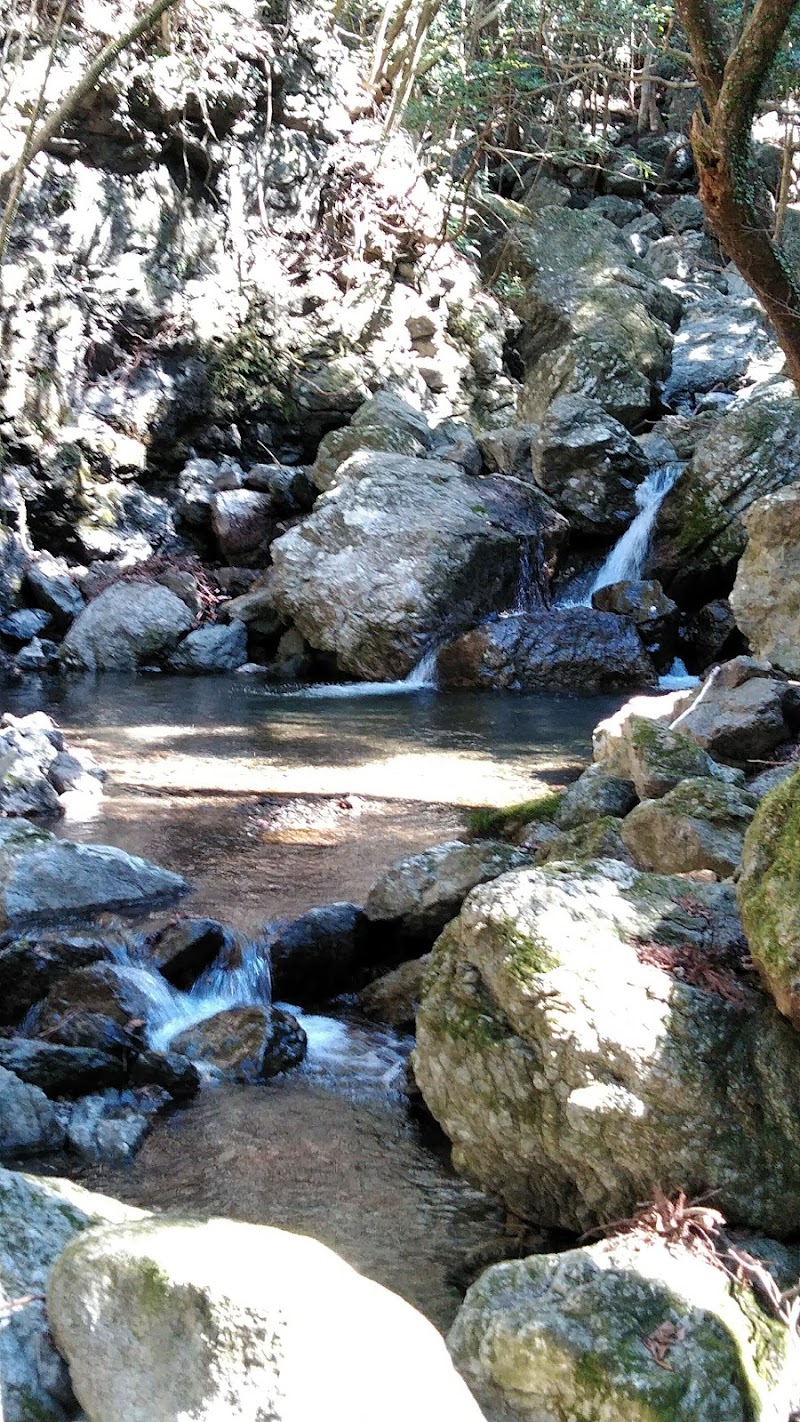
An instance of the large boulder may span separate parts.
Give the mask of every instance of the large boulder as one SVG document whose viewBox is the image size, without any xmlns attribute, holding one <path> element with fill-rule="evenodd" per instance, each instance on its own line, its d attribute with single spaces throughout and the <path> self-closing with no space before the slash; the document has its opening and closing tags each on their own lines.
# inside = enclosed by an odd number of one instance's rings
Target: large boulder
<svg viewBox="0 0 800 1422">
<path fill-rule="evenodd" d="M 606 860 L 589 866 L 559 865 L 514 872 L 475 890 L 435 945 L 417 1020 L 415 1073 L 428 1105 L 453 1142 L 455 1166 L 505 1201 L 510 1210 L 541 1225 L 580 1232 L 608 1220 L 627 1218 L 658 1182 L 667 1193 L 683 1189 L 690 1198 L 713 1190 L 715 1205 L 732 1220 L 784 1236 L 794 1231 L 800 1204 L 800 1121 L 786 1106 L 800 1089 L 800 1054 L 793 1029 L 741 971 L 743 944 L 731 886 L 642 873 Z"/>
<path fill-rule="evenodd" d="M 511 601 L 527 545 L 543 541 L 545 563 L 566 525 L 539 492 L 499 478 L 473 479 L 456 466 L 442 461 L 357 453 L 340 468 L 337 486 L 319 500 L 312 514 L 274 543 L 271 588 L 274 606 L 315 649 L 335 654 L 341 669 L 368 680 L 395 679 L 409 672 L 443 629 L 465 627 Z"/>
<path fill-rule="evenodd" d="M 544 418 L 532 450 L 533 477 L 541 489 L 551 497 L 578 531 L 603 537 L 618 537 L 637 514 L 636 489 L 649 472 L 648 462 L 640 446 L 622 424 L 611 417 L 597 401 L 574 395 L 560 397 L 553 401 Z"/>
<path fill-rule="evenodd" d="M 0 1039 L 0 1066 L 14 1073 L 21 1080 L 37 1087 L 50 1097 L 76 1096 L 121 1083 L 125 1074 L 122 1059 L 100 1050 L 79 1046 L 71 1046 L 21 1038 Z"/>
<path fill-rule="evenodd" d="M 65 666 L 84 671 L 129 671 L 143 665 L 159 661 L 173 650 L 182 636 L 192 628 L 193 616 L 183 601 L 162 585 L 143 580 L 134 582 L 120 581 L 105 589 L 76 617 L 62 645 L 61 655 Z"/>
<path fill-rule="evenodd" d="M 111 962 L 98 962 L 86 967 L 75 969 L 52 987 L 47 997 L 37 1010 L 36 1021 L 37 1030 L 42 1034 L 50 1032 L 75 1013 L 85 1013 L 105 1018 L 123 1027 L 132 1022 L 143 1027 L 153 1003 L 153 995 L 147 971 Z"/>
<path fill-rule="evenodd" d="M 66 1179 L 36 1177 L 0 1168 L 0 1310 L 3 1316 L 0 1331 L 0 1412 L 6 1422 L 64 1422 L 75 1415 L 76 1406 L 66 1363 L 56 1349 L 45 1314 L 44 1293 L 51 1267 L 65 1246 L 82 1230 L 99 1223 L 118 1222 L 143 1218 L 145 1212 L 86 1190 Z"/>
<path fill-rule="evenodd" d="M 654 580 L 629 579 L 607 584 L 592 594 L 592 606 L 596 609 L 628 617 L 634 623 L 645 646 L 660 667 L 665 667 L 672 661 L 680 617 L 678 605 L 667 597 L 659 583 Z"/>
<path fill-rule="evenodd" d="M 640 714 L 630 714 L 622 720 L 618 714 L 597 725 L 593 738 L 595 762 L 603 767 L 607 773 L 632 781 L 639 799 L 658 799 L 686 780 L 701 777 L 713 777 L 730 783 L 737 779 L 737 772 L 717 764 L 706 752 L 687 737 L 663 722 Z M 738 771 L 738 780 L 744 779 Z"/>
<path fill-rule="evenodd" d="M 720 759 L 740 762 L 768 758 L 777 746 L 788 739 L 797 714 L 795 693 L 785 680 L 774 676 L 770 666 L 746 657 L 740 657 L 712 672 L 706 680 L 692 707 L 677 718 L 675 725 L 680 734 Z"/>
<path fill-rule="evenodd" d="M 517 341 L 527 371 L 518 409 L 521 420 L 538 423 L 556 396 L 578 394 L 597 400 L 614 418 L 629 426 L 637 424 L 651 410 L 656 386 L 668 373 L 672 338 L 669 327 L 678 324 L 680 300 L 661 286 L 636 257 L 623 234 L 596 212 L 550 207 L 532 214 L 514 204 L 494 198 L 491 205 L 497 215 L 497 241 L 484 256 L 488 271 L 508 284 L 511 306 L 522 323 Z"/>
<path fill-rule="evenodd" d="M 742 919 L 752 958 L 780 1010 L 800 1029 L 800 770 L 763 797 L 746 837 L 738 891 Z"/>
<path fill-rule="evenodd" d="M 109 846 L 76 844 L 37 828 L 25 820 L 0 821 L 0 926 L 19 926 L 62 917 L 79 916 L 114 908 L 142 908 L 153 902 L 177 897 L 189 888 L 184 879 L 141 858 Z"/>
<path fill-rule="evenodd" d="M 791 1329 L 758 1299 L 751 1285 L 707 1251 L 658 1236 L 654 1230 L 642 1228 L 565 1253 L 540 1255 L 492 1266 L 468 1292 L 448 1339 L 453 1359 L 489 1414 L 524 1422 L 566 1418 L 621 1419 L 631 1422 L 747 1422 L 754 1417 L 786 1418 L 800 1395 L 800 1377 Z M 796 1253 L 771 1242 L 744 1239 L 742 1246 L 767 1275 L 777 1273 L 777 1289 L 790 1287 L 796 1271 Z M 766 1245 L 764 1264 L 757 1257 Z"/>
<path fill-rule="evenodd" d="M 0 1026 L 19 1023 L 32 1006 L 46 996 L 51 988 L 73 970 L 109 957 L 112 951 L 102 940 L 91 934 L 82 935 L 56 931 L 30 934 L 16 938 L 0 949 Z"/>
<path fill-rule="evenodd" d="M 321 441 L 310 474 L 316 489 L 327 491 L 336 481 L 339 468 L 353 454 L 360 451 L 369 451 L 396 454 L 416 458 L 427 456 L 433 442 L 433 434 L 424 416 L 399 397 L 387 391 L 381 391 L 362 404 L 347 427 L 329 432 Z"/>
<path fill-rule="evenodd" d="M 738 625 L 747 638 L 754 653 L 767 659 L 792 676 L 800 676 L 800 597 L 798 591 L 800 572 L 800 482 L 756 501 L 743 518 L 747 534 L 747 545 L 738 566 L 730 601 Z M 800 459 L 795 470 L 800 479 Z"/>
<path fill-rule="evenodd" d="M 309 1238 L 261 1226 L 217 1219 L 206 1222 L 163 1221 L 97 1229 L 67 1246 L 53 1270 L 48 1287 L 48 1313 L 56 1341 L 69 1363 L 73 1388 L 90 1422 L 176 1422 L 190 1415 L 198 1422 L 263 1422 L 297 1422 L 320 1418 L 335 1422 L 378 1416 L 385 1422 L 481 1422 L 481 1412 L 449 1360 L 443 1340 L 433 1326 L 400 1298 L 359 1274 L 325 1246 Z"/>
<path fill-rule="evenodd" d="M 244 623 L 234 619 L 228 625 L 214 624 L 199 628 L 189 634 L 171 655 L 167 664 L 169 670 L 192 675 L 222 673 L 235 670 L 247 661 L 247 630 Z"/>
<path fill-rule="evenodd" d="M 747 544 L 743 516 L 756 501 L 800 480 L 800 403 L 792 386 L 785 382 L 771 382 L 749 398 L 739 398 L 701 437 L 691 462 L 663 501 L 656 522 L 649 566 L 652 574 L 661 581 L 669 595 L 690 610 L 730 591 L 738 561 Z"/>
<path fill-rule="evenodd" d="M 684 780 L 660 799 L 643 801 L 627 815 L 621 826 L 621 838 L 639 868 L 670 874 L 709 869 L 723 878 L 733 874 L 740 863 L 745 832 L 753 817 L 757 801 L 744 788 L 709 777 Z"/>
<path fill-rule="evenodd" d="M 484 840 L 468 843 L 455 840 L 443 843 L 399 861 L 389 867 L 369 892 L 365 906 L 367 921 L 407 949 L 411 944 L 419 949 L 430 946 L 447 922 L 457 914 L 466 896 L 471 889 L 527 862 L 527 857 L 521 850 L 501 841 Z"/>
<path fill-rule="evenodd" d="M 656 672 L 632 623 L 624 618 L 582 607 L 563 607 L 541 612 L 518 614 L 483 624 L 443 647 L 437 657 L 438 682 L 443 689 L 478 688 L 525 690 L 568 690 L 594 694 L 654 684 Z"/>
<path fill-rule="evenodd" d="M 0 1156 L 7 1157 L 35 1155 L 57 1149 L 63 1144 L 64 1133 L 55 1110 L 40 1087 L 26 1082 L 4 1066 L 0 1065 Z"/>
<path fill-rule="evenodd" d="M 280 926 L 269 942 L 274 996 L 303 1006 L 315 1005 L 353 987 L 355 978 L 364 967 L 368 937 L 368 921 L 361 906 L 348 902 L 339 902 L 313 908 L 292 922 Z"/>
</svg>

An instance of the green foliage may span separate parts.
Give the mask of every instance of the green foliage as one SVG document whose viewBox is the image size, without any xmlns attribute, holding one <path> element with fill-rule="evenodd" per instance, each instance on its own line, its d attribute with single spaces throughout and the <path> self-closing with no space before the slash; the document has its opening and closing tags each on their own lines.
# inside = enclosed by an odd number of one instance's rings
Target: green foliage
<svg viewBox="0 0 800 1422">
<path fill-rule="evenodd" d="M 554 820 L 562 798 L 562 792 L 553 792 L 532 800 L 501 809 L 483 808 L 471 812 L 467 821 L 468 832 L 475 838 L 510 838 L 524 826 L 533 822 L 550 823 Z"/>
</svg>

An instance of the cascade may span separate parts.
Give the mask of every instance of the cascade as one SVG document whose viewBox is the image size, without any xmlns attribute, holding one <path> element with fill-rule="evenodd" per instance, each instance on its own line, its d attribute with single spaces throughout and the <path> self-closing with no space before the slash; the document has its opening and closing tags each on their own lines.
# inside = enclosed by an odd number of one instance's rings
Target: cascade
<svg viewBox="0 0 800 1422">
<path fill-rule="evenodd" d="M 601 588 L 616 582 L 640 579 L 645 566 L 654 524 L 663 500 L 674 485 L 685 466 L 681 463 L 670 463 L 656 467 L 642 482 L 636 492 L 636 503 L 639 511 L 633 521 L 608 554 L 583 600 L 585 605 L 591 605 L 592 594 Z"/>
</svg>

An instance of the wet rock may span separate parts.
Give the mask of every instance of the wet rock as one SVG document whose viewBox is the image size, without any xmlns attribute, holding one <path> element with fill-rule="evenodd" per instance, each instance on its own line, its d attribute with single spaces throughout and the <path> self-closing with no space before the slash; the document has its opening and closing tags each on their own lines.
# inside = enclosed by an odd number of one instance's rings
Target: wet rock
<svg viewBox="0 0 800 1422">
<path fill-rule="evenodd" d="M 470 1288 L 449 1337 L 450 1354 L 489 1415 L 505 1415 L 523 1422 L 565 1417 L 647 1417 L 659 1422 L 747 1422 L 754 1406 L 764 1415 L 784 1416 L 800 1389 L 800 1379 L 788 1329 L 758 1300 L 749 1282 L 736 1282 L 710 1255 L 642 1230 L 557 1254 L 545 1254 L 494 1265 Z M 795 1275 L 794 1252 L 771 1244 L 781 1257 L 786 1275 Z M 750 1251 L 754 1243 L 745 1238 L 741 1247 Z"/>
<path fill-rule="evenodd" d="M 120 1059 L 98 1050 L 79 1046 L 67 1046 L 42 1041 L 13 1038 L 0 1040 L 0 1066 L 12 1072 L 22 1080 L 41 1089 L 48 1097 L 79 1096 L 109 1086 L 119 1085 L 124 1077 Z"/>
<path fill-rule="evenodd" d="M 39 1154 L 59 1148 L 63 1144 L 64 1134 L 55 1111 L 40 1087 L 23 1082 L 16 1074 L 0 1065 L 0 1156 L 23 1156 Z"/>
<path fill-rule="evenodd" d="M 738 892 L 742 919 L 751 955 L 778 1008 L 796 1027 L 800 1027 L 800 899 L 796 890 L 800 873 L 800 836 L 797 829 L 800 816 L 800 771 L 795 773 L 763 797 L 746 836 Z"/>
<path fill-rule="evenodd" d="M 211 514 L 213 530 L 223 557 L 231 562 L 253 563 L 256 567 L 268 543 L 273 527 L 270 496 L 251 490 L 236 489 L 216 492 L 213 496 Z"/>
<path fill-rule="evenodd" d="M 475 890 L 435 945 L 418 1017 L 415 1073 L 429 1107 L 452 1140 L 456 1167 L 504 1200 L 509 1209 L 541 1225 L 581 1231 L 611 1219 L 627 1218 L 658 1181 L 666 1193 L 682 1189 L 689 1198 L 714 1189 L 715 1206 L 733 1221 L 781 1235 L 794 1231 L 800 1194 L 800 1128 L 785 1104 L 799 1087 L 800 1062 L 794 1030 L 737 969 L 744 947 L 731 886 L 640 873 L 626 866 L 608 861 L 588 866 L 562 865 L 518 871 Z"/>
<path fill-rule="evenodd" d="M 742 762 L 767 756 L 780 744 L 788 739 L 790 733 L 784 709 L 790 710 L 791 693 L 785 682 L 769 676 L 755 676 L 734 685 L 725 685 L 724 673 L 715 677 L 713 673 L 704 686 L 704 693 L 694 706 L 677 720 L 676 730 L 718 759 Z"/>
<path fill-rule="evenodd" d="M 58 660 L 58 645 L 50 640 L 34 638 L 18 652 L 15 658 L 15 664 L 20 671 L 26 672 L 30 671 L 37 672 L 56 669 Z"/>
<path fill-rule="evenodd" d="M 272 1035 L 271 1012 L 268 1007 L 250 1006 L 224 1010 L 186 1029 L 175 1037 L 171 1044 L 172 1051 L 187 1057 L 192 1061 L 209 1064 L 234 1081 L 257 1082 L 263 1079 L 265 1059 Z"/>
<path fill-rule="evenodd" d="M 509 616 L 499 621 L 485 623 L 443 647 L 436 660 L 440 685 L 443 689 L 482 688 L 522 690 L 572 690 L 590 694 L 654 684 L 656 672 L 633 625 L 624 618 L 586 608 L 576 607 Z"/>
<path fill-rule="evenodd" d="M 0 1025 L 19 1023 L 30 1008 L 47 995 L 51 988 L 75 968 L 86 966 L 110 956 L 108 946 L 90 935 L 38 933 L 19 938 L 0 949 Z"/>
<path fill-rule="evenodd" d="M 413 944 L 424 949 L 432 943 L 446 923 L 457 914 L 465 897 L 471 889 L 527 862 L 527 856 L 517 848 L 501 841 L 486 840 L 469 843 L 453 840 L 401 860 L 390 866 L 369 892 L 365 905 L 366 915 L 371 924 L 385 932 L 387 953 L 391 952 L 392 941 L 405 946 Z"/>
<path fill-rule="evenodd" d="M 766 657 L 778 667 L 793 676 L 800 674 L 800 617 L 795 590 L 800 566 L 800 484 L 795 484 L 754 502 L 744 519 L 747 535 L 747 545 L 738 566 L 730 603 L 738 624 L 756 655 Z"/>
<path fill-rule="evenodd" d="M 555 398 L 544 417 L 532 450 L 533 478 L 578 531 L 599 536 L 618 537 L 637 514 L 636 489 L 649 472 L 648 462 L 637 443 L 622 424 L 612 418 L 597 401 L 578 395 Z"/>
<path fill-rule="evenodd" d="M 245 624 L 249 630 L 266 638 L 277 637 L 286 624 L 273 606 L 272 594 L 269 587 L 260 587 L 236 597 L 220 609 L 220 619 L 224 621 L 237 620 Z"/>
<path fill-rule="evenodd" d="M 320 499 L 309 517 L 273 544 L 272 605 L 316 650 L 335 654 L 340 669 L 368 680 L 392 680 L 406 675 L 425 653 L 432 639 L 447 625 L 468 625 L 487 612 L 507 604 L 518 579 L 523 538 L 542 540 L 545 564 L 566 526 L 539 492 L 496 480 L 475 481 L 454 464 L 364 453 L 352 456 L 340 470 L 336 488 Z"/>
<path fill-rule="evenodd" d="M 139 907 L 160 900 L 176 897 L 188 889 L 185 880 L 138 857 L 108 846 L 75 844 L 37 828 L 25 820 L 0 822 L 0 924 L 21 926 L 44 919 L 75 915 L 79 916 L 114 908 Z"/>
<path fill-rule="evenodd" d="M 158 932 L 150 946 L 150 960 L 173 986 L 185 990 L 189 989 L 193 984 L 214 961 L 229 940 L 229 931 L 220 923 L 214 920 L 199 918 L 186 918 L 170 923 Z"/>
<path fill-rule="evenodd" d="M 598 724 L 593 736 L 595 761 L 603 766 L 607 772 L 631 780 L 640 800 L 655 800 L 668 793 L 684 780 L 702 777 L 715 777 L 730 784 L 743 781 L 743 775 L 718 764 L 709 755 L 686 736 L 659 721 L 633 714 L 620 723 L 619 716 Z"/>
<path fill-rule="evenodd" d="M 680 617 L 679 606 L 666 596 L 660 584 L 654 580 L 625 580 L 604 586 L 592 595 L 592 606 L 601 611 L 611 612 L 630 618 L 636 626 L 643 643 L 659 666 L 666 667 L 672 661 Z"/>
<path fill-rule="evenodd" d="M 168 1221 L 97 1231 L 66 1248 L 52 1273 L 48 1290 L 48 1313 L 58 1346 L 67 1358 L 77 1398 L 89 1417 L 111 1422 L 175 1422 L 189 1406 L 200 1422 L 225 1414 L 233 1422 L 252 1422 L 268 1414 L 278 1422 L 324 1416 L 332 1422 L 379 1413 L 384 1422 L 442 1422 L 481 1422 L 480 1411 L 450 1363 L 442 1337 L 412 1306 L 356 1272 L 328 1248 L 312 1239 L 266 1227 L 218 1219 L 203 1224 Z"/>
<path fill-rule="evenodd" d="M 685 780 L 659 800 L 648 800 L 635 807 L 623 822 L 621 836 L 637 867 L 662 873 L 681 873 L 707 869 L 723 877 L 734 874 L 740 862 L 745 832 L 753 817 L 757 800 L 746 790 L 708 777 Z"/>
<path fill-rule="evenodd" d="M 102 1014 L 76 1008 L 56 1023 L 48 1025 L 46 1040 L 66 1046 L 91 1048 L 113 1056 L 126 1063 L 131 1063 L 142 1050 L 142 1040 L 138 1029 L 130 1030 L 111 1018 Z"/>
<path fill-rule="evenodd" d="M 51 621 L 50 615 L 44 611 L 30 608 L 17 611 L 0 620 L 0 634 L 14 645 L 19 646 L 31 641 L 45 631 Z"/>
<path fill-rule="evenodd" d="M 128 1065 L 128 1080 L 133 1087 L 152 1086 L 163 1088 L 173 1100 L 183 1102 L 194 1096 L 200 1087 L 200 1076 L 193 1064 L 177 1053 L 148 1050 L 133 1054 Z"/>
<path fill-rule="evenodd" d="M 192 615 L 182 600 L 160 584 L 144 581 L 116 583 L 102 592 L 81 612 L 72 625 L 62 645 L 62 659 L 65 666 L 86 671 L 127 671 L 157 661 L 172 652 L 182 635 L 192 629 Z"/>
<path fill-rule="evenodd" d="M 100 1015 L 134 1031 L 141 1038 L 151 1003 L 145 972 L 111 963 L 96 963 L 87 967 L 74 970 L 51 989 L 37 1016 L 37 1029 L 42 1035 L 59 1026 L 61 1021 L 76 1011 Z"/>
<path fill-rule="evenodd" d="M 270 941 L 273 987 L 274 996 L 304 1006 L 318 1004 L 352 988 L 363 970 L 369 951 L 369 920 L 360 905 L 343 902 L 313 908 L 293 922 L 281 927 Z"/>
<path fill-rule="evenodd" d="M 210 625 L 199 628 L 189 634 L 179 645 L 168 661 L 167 666 L 171 671 L 194 675 L 222 673 L 235 670 L 247 661 L 247 631 L 243 622 L 234 620 L 226 625 Z"/>
<path fill-rule="evenodd" d="M 430 961 L 430 955 L 426 954 L 419 958 L 408 961 L 377 979 L 359 993 L 357 1000 L 358 1007 L 368 1018 L 391 1025 L 400 1031 L 413 1031 L 421 994 L 424 975 Z"/>
<path fill-rule="evenodd" d="M 113 1199 L 87 1191 L 71 1181 L 0 1169 L 0 1307 L 22 1300 L 5 1312 L 0 1333 L 0 1398 L 5 1422 L 30 1422 L 34 1417 L 45 1422 L 64 1422 L 75 1413 L 76 1405 L 66 1364 L 55 1347 L 45 1312 L 44 1291 L 52 1265 L 67 1243 L 80 1231 L 98 1224 L 144 1218 L 144 1212 Z"/>
<path fill-rule="evenodd" d="M 171 1097 L 165 1089 L 157 1086 L 121 1090 L 110 1088 L 103 1092 L 84 1097 L 61 1112 L 69 1146 L 85 1161 L 93 1163 L 105 1162 L 118 1165 L 128 1163 L 151 1131 L 154 1119 L 170 1105 Z"/>
<path fill-rule="evenodd" d="M 307 1035 L 295 1017 L 284 1009 L 273 1006 L 271 1010 L 270 1029 L 261 1068 L 261 1075 L 266 1081 L 299 1066 L 305 1058 L 307 1049 Z"/>
<path fill-rule="evenodd" d="M 72 752 L 61 751 L 57 755 L 48 768 L 48 777 L 58 794 L 60 795 L 72 790 L 78 790 L 87 793 L 101 794 L 104 781 L 106 777 L 105 773 L 97 764 L 91 753 L 86 751 Z"/>
<path fill-rule="evenodd" d="M 671 596 L 690 611 L 714 598 L 727 595 L 733 583 L 736 566 L 747 544 L 743 516 L 758 499 L 800 480 L 800 401 L 787 382 L 769 382 L 748 398 L 739 398 L 700 438 L 691 462 L 664 500 L 656 521 L 650 568 Z"/>
<path fill-rule="evenodd" d="M 62 560 L 54 559 L 47 555 L 42 555 L 25 570 L 24 592 L 33 605 L 48 613 L 54 628 L 62 634 L 84 607 L 84 598 L 69 573 L 67 564 Z"/>
<path fill-rule="evenodd" d="M 560 830 L 568 830 L 605 816 L 623 817 L 635 806 L 638 797 L 632 780 L 611 774 L 602 764 L 595 764 L 588 767 L 577 780 L 564 791 L 554 820 Z"/>
</svg>

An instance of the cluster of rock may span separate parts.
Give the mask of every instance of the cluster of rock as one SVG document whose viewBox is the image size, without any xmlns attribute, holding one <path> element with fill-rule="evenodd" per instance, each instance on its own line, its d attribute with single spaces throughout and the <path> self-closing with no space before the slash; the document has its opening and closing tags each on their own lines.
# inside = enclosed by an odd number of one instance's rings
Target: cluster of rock
<svg viewBox="0 0 800 1422">
<path fill-rule="evenodd" d="M 78 811 L 88 803 L 93 804 L 102 793 L 105 774 L 89 750 L 67 747 L 64 736 L 49 716 L 41 711 L 20 717 L 5 712 L 0 720 L 0 814 L 5 817 L 27 816 L 54 817 Z"/>
</svg>

